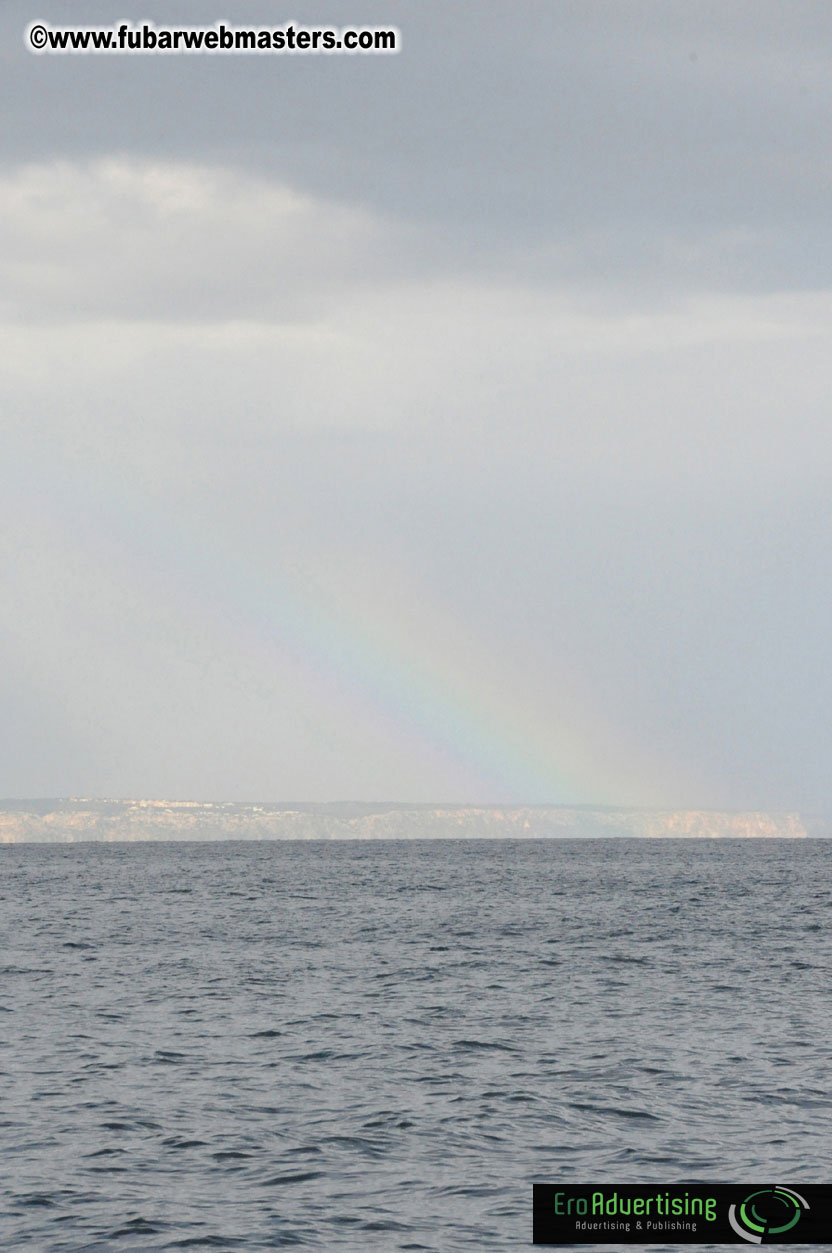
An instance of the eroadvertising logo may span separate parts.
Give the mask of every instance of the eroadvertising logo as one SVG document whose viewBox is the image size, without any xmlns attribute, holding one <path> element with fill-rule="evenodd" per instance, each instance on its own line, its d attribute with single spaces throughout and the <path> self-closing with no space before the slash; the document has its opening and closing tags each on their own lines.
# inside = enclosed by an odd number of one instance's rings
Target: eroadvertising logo
<svg viewBox="0 0 832 1253">
<path fill-rule="evenodd" d="M 732 1204 L 729 1209 L 728 1218 L 733 1229 L 743 1240 L 754 1243 L 777 1243 L 779 1237 L 795 1228 L 804 1212 L 811 1208 L 804 1196 L 784 1187 L 774 1187 L 753 1192 L 738 1206 Z"/>
<path fill-rule="evenodd" d="M 534 1184 L 534 1243 L 539 1245 L 616 1244 L 815 1244 L 832 1245 L 832 1185 L 803 1185 L 798 1189 L 781 1185 L 692 1183 L 635 1185 L 632 1184 Z"/>
</svg>

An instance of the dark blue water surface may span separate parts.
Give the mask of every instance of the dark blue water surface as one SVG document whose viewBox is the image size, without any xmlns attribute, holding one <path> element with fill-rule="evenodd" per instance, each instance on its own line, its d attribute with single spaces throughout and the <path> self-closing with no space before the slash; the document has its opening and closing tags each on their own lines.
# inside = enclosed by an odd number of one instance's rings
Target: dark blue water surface
<svg viewBox="0 0 832 1253">
<path fill-rule="evenodd" d="M 832 1181 L 832 1009 L 832 844 L 819 841 L 586 840 L 4 846 L 0 854 L 0 1249 L 166 1249 L 509 1250 L 530 1246 L 532 1181 L 671 1181 L 697 1179 L 804 1183 Z"/>
</svg>

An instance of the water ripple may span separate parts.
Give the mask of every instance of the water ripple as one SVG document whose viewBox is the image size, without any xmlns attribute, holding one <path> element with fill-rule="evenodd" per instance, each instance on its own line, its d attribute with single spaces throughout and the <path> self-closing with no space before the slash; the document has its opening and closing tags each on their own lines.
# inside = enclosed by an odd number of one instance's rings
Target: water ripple
<svg viewBox="0 0 832 1253">
<path fill-rule="evenodd" d="M 0 847 L 7 891 L 0 926 L 3 1031 L 0 1037 L 0 1248 L 43 1251 L 301 1248 L 439 1253 L 523 1247 L 528 1241 L 532 1180 L 826 1179 L 832 1166 L 826 1115 L 832 1032 L 827 983 L 832 961 L 829 876 L 832 847 L 818 841 L 623 841 L 14 846 Z"/>
</svg>

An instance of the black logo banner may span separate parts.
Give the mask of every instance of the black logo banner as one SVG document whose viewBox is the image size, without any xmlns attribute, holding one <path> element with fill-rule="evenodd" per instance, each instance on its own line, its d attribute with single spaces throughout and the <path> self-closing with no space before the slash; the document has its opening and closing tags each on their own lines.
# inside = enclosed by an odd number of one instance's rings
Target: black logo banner
<svg viewBox="0 0 832 1253">
<path fill-rule="evenodd" d="M 698 1183 L 648 1184 L 537 1184 L 533 1185 L 534 1229 L 533 1243 L 540 1245 L 614 1244 L 818 1244 L 832 1245 L 832 1185 L 716 1184 Z"/>
</svg>

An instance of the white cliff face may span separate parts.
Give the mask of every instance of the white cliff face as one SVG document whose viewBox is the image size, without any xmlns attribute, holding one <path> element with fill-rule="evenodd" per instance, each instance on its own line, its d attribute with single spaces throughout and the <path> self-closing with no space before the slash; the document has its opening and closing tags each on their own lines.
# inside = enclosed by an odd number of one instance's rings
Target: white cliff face
<svg viewBox="0 0 832 1253">
<path fill-rule="evenodd" d="M 173 840 L 365 839 L 642 837 L 647 838 L 806 838 L 810 831 L 798 813 L 633 810 L 524 806 L 506 808 L 379 804 L 349 804 L 283 806 L 270 804 L 213 803 L 149 800 L 102 801 L 76 800 L 0 803 L 0 843 Z M 811 834 L 827 834 L 827 829 L 813 824 Z"/>
</svg>

